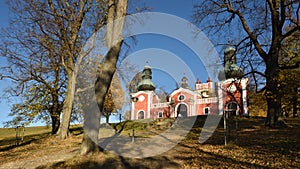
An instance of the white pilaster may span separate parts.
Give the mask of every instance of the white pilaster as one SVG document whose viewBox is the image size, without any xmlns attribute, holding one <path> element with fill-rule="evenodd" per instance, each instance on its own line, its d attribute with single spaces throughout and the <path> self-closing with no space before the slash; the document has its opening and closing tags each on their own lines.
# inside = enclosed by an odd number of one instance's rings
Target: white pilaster
<svg viewBox="0 0 300 169">
<path fill-rule="evenodd" d="M 223 113 L 223 90 L 222 89 L 223 85 L 222 87 L 223 82 L 217 82 L 218 97 L 218 105 L 219 115 L 222 115 Z"/>
<path fill-rule="evenodd" d="M 150 114 L 152 99 L 152 93 L 147 93 L 148 97 L 147 110 L 147 118 L 149 119 L 150 118 Z"/>
<path fill-rule="evenodd" d="M 194 95 L 193 108 L 192 115 L 195 116 L 197 115 L 196 104 L 197 100 L 197 96 L 195 93 Z"/>
<path fill-rule="evenodd" d="M 134 118 L 135 106 L 135 102 L 132 101 L 131 114 L 131 120 L 136 120 Z"/>
<path fill-rule="evenodd" d="M 246 87 L 247 87 L 248 80 L 246 77 L 244 80 L 243 78 L 241 83 L 242 87 L 242 98 L 243 110 L 243 114 L 244 116 L 248 116 L 249 115 L 248 112 L 247 96 L 247 91 Z"/>
</svg>

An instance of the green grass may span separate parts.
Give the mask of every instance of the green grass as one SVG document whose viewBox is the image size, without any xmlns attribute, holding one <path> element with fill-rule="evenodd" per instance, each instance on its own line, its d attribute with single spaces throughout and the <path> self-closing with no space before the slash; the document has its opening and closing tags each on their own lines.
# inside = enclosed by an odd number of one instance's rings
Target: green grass
<svg viewBox="0 0 300 169">
<path fill-rule="evenodd" d="M 51 132 L 51 127 L 41 126 L 38 126 L 34 127 L 25 127 L 25 130 L 24 135 L 26 136 L 36 134 L 48 133 Z M 9 138 L 13 138 L 11 137 L 15 138 L 16 136 L 16 129 L 14 128 L 0 128 L 0 140 L 6 139 Z M 19 128 L 19 132 L 20 130 L 22 135 L 22 128 Z"/>
<path fill-rule="evenodd" d="M 26 144 L 31 142 L 31 141 L 40 139 L 46 137 L 50 134 L 51 130 L 51 128 L 49 127 L 41 126 L 37 126 L 35 127 L 26 127 L 23 134 L 23 128 L 19 128 L 19 132 L 20 132 L 18 136 L 18 144 Z M 7 149 L 16 145 L 17 141 L 16 136 L 16 129 L 14 128 L 0 128 L 0 149 Z M 21 140 L 23 137 L 23 141 Z"/>
</svg>

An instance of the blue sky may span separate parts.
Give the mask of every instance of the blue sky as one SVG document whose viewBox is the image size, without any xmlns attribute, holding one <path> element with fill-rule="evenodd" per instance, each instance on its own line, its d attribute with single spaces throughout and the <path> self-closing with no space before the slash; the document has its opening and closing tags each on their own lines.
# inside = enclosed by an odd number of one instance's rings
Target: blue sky
<svg viewBox="0 0 300 169">
<path fill-rule="evenodd" d="M 12 104 L 7 102 L 9 101 L 5 99 L 1 96 L 3 96 L 3 92 L 6 87 L 9 86 L 9 80 L 3 79 L 4 80 L 0 80 L 0 127 L 2 127 L 3 120 L 4 121 L 11 119 L 8 117 L 7 116 L 10 111 L 10 104 Z M 9 17 L 9 12 L 4 0 L 0 0 L 0 30 L 1 32 L 1 28 L 6 27 L 8 24 L 9 20 L 8 15 Z M 5 61 L 0 57 L 0 66 L 1 66 L 5 65 Z"/>
<path fill-rule="evenodd" d="M 207 80 L 207 74 L 202 63 L 198 60 L 197 60 L 194 52 L 186 46 L 180 42 L 174 39 L 166 37 L 154 35 L 144 35 L 136 37 L 138 40 L 136 45 L 131 49 L 130 53 L 135 54 L 138 52 L 148 58 L 145 59 L 149 61 L 149 65 L 151 66 L 151 57 L 146 55 L 151 55 L 154 53 L 147 53 L 147 50 L 143 49 L 153 48 L 162 49 L 157 54 L 175 55 L 181 58 L 188 66 L 191 70 L 195 77 L 200 79 L 203 82 Z M 190 20 L 192 15 L 193 5 L 196 1 L 194 0 L 160 0 L 162 1 L 154 0 L 144 0 L 145 4 L 151 8 L 153 12 L 161 12 L 170 14 L 175 15 L 184 19 Z M 188 74 L 189 70 L 183 70 L 181 69 L 177 72 L 178 76 L 177 78 L 170 77 L 167 73 L 162 73 L 162 71 L 158 69 L 153 69 L 153 80 L 157 87 L 163 87 L 167 92 L 171 92 L 175 87 L 175 83 L 180 81 L 180 77 L 184 75 L 184 74 Z M 2 123 L 12 118 L 7 116 L 10 111 L 11 104 L 14 102 L 8 103 L 6 99 L 1 98 L 0 103 L 0 127 L 2 127 Z M 0 0 L 0 27 L 5 27 L 8 23 L 8 10 L 4 0 Z M 3 94 L 3 90 L 9 85 L 9 80 L 0 80 L 0 96 L 4 95 Z M 194 85 L 195 79 L 189 78 L 189 84 L 192 88 Z M 0 59 L 0 66 L 6 65 L 4 61 Z M 144 52 L 146 53 L 141 53 L 141 51 Z"/>
</svg>

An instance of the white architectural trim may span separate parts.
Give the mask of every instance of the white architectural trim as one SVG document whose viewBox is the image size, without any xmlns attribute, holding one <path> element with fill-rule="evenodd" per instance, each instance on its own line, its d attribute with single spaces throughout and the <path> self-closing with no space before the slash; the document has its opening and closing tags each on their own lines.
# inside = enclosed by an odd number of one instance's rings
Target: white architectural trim
<svg viewBox="0 0 300 169">
<path fill-rule="evenodd" d="M 187 116 L 191 116 L 189 114 L 189 109 L 190 109 L 187 103 L 183 102 L 178 103 L 175 107 L 175 117 L 177 117 L 177 111 L 180 104 L 184 104 L 187 108 Z"/>
<path fill-rule="evenodd" d="M 198 96 L 194 95 L 193 109 L 191 112 L 192 116 L 198 115 L 197 114 L 196 109 L 197 97 Z"/>
<path fill-rule="evenodd" d="M 149 93 L 148 96 L 148 100 L 147 107 L 148 105 L 147 109 L 148 107 L 147 113 L 147 117 L 149 120 L 150 116 L 151 104 L 153 100 L 152 99 L 152 93 Z"/>
<path fill-rule="evenodd" d="M 177 100 L 180 101 L 185 101 L 186 100 L 186 96 L 183 94 L 181 93 L 177 96 Z M 182 100 L 180 100 L 180 96 L 183 96 L 185 98 Z"/>
<path fill-rule="evenodd" d="M 189 89 L 181 88 L 181 87 L 178 89 L 173 91 L 169 96 L 171 98 L 178 93 L 181 92 L 187 93 L 193 95 L 201 95 L 199 94 L 198 93 L 193 91 Z"/>
<path fill-rule="evenodd" d="M 131 115 L 131 120 L 135 120 L 134 116 L 135 112 L 134 114 L 135 110 L 135 102 L 132 101 Z"/>
<path fill-rule="evenodd" d="M 224 110 L 228 111 L 228 104 L 231 103 L 235 103 L 237 107 L 236 111 L 236 115 L 239 115 L 240 106 L 239 105 L 236 101 L 231 101 L 227 103 L 226 104 L 226 109 Z"/>
<path fill-rule="evenodd" d="M 244 78 L 244 80 L 243 78 L 241 82 L 242 88 L 242 98 L 243 110 L 243 114 L 244 116 L 248 116 L 249 115 L 248 112 L 247 97 L 247 89 L 246 89 L 248 81 L 248 78 Z"/>
<path fill-rule="evenodd" d="M 223 88 L 223 82 L 217 82 L 218 99 L 218 105 L 219 115 L 223 115 L 223 91 L 222 86 Z"/>
</svg>

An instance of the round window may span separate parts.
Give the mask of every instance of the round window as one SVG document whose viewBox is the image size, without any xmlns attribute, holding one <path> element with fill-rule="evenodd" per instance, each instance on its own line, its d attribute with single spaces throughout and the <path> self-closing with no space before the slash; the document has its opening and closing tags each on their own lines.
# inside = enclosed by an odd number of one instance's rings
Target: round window
<svg viewBox="0 0 300 169">
<path fill-rule="evenodd" d="M 181 94 L 182 95 L 179 95 L 178 99 L 181 101 L 185 100 L 185 96 Z"/>
</svg>

